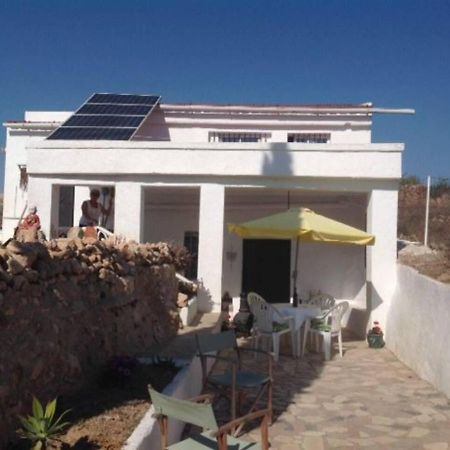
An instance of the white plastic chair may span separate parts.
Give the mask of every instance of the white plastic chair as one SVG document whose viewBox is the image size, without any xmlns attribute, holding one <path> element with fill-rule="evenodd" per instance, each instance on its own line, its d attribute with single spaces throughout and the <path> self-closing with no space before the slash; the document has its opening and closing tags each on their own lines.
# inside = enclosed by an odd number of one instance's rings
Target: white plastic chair
<svg viewBox="0 0 450 450">
<path fill-rule="evenodd" d="M 311 293 L 310 298 L 307 302 L 307 304 L 316 306 L 320 308 L 322 310 L 329 310 L 333 307 L 335 306 L 336 302 L 334 297 L 328 294 L 319 291 L 315 293 Z"/>
<path fill-rule="evenodd" d="M 317 349 L 319 342 L 319 337 L 323 336 L 323 347 L 325 354 L 325 360 L 329 360 L 331 356 L 331 342 L 333 337 L 338 337 L 339 349 L 339 353 L 342 358 L 343 354 L 341 325 L 342 319 L 349 306 L 349 302 L 345 301 L 334 306 L 322 316 L 312 320 L 309 331 L 314 337 L 316 348 Z"/>
<path fill-rule="evenodd" d="M 275 361 L 278 361 L 279 356 L 280 336 L 287 333 L 291 333 L 291 343 L 293 357 L 296 353 L 295 340 L 295 324 L 294 317 L 284 316 L 275 308 L 268 303 L 259 295 L 253 292 L 247 294 L 247 299 L 251 312 L 254 317 L 253 327 L 254 343 L 256 349 L 258 345 L 259 336 L 268 336 L 272 338 L 273 351 Z"/>
</svg>

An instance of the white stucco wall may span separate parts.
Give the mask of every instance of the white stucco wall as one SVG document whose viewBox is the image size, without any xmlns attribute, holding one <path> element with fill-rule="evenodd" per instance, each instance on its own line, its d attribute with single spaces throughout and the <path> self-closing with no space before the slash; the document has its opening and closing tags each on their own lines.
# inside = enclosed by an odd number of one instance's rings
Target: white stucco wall
<svg viewBox="0 0 450 450">
<path fill-rule="evenodd" d="M 382 325 L 386 323 L 390 304 L 395 290 L 397 274 L 396 267 L 397 245 L 398 190 L 396 186 L 389 189 L 373 189 L 370 194 L 367 212 L 367 231 L 376 236 L 375 246 L 367 246 L 367 291 L 368 307 L 371 312 L 371 320 L 378 320 Z"/>
<path fill-rule="evenodd" d="M 401 177 L 401 157 L 404 146 L 400 144 L 204 144 L 196 145 L 192 144 L 181 146 L 170 143 L 103 141 L 42 141 L 29 148 L 27 159 L 30 173 L 39 174 L 156 174 L 179 175 L 234 176 L 280 176 L 327 177 L 331 178 L 348 177 L 368 179 L 397 179 Z M 41 164 L 45 158 L 47 164 Z M 82 159 L 79 152 L 83 152 Z"/>
<path fill-rule="evenodd" d="M 223 132 L 233 132 L 237 131 L 249 133 L 263 132 L 268 134 L 267 142 L 286 143 L 288 133 L 323 133 L 331 135 L 330 142 L 363 143 L 369 143 L 371 139 L 371 130 L 372 120 L 370 115 L 326 111 L 301 114 L 297 112 L 289 114 L 277 112 L 257 111 L 250 112 L 245 110 L 238 112 L 211 110 L 206 105 L 202 112 L 193 113 L 188 107 L 184 110 L 172 109 L 170 105 L 162 105 L 155 109 L 142 126 L 134 139 L 139 140 L 155 140 L 170 141 L 174 143 L 203 143 L 208 142 L 210 131 Z"/>
<path fill-rule="evenodd" d="M 23 212 L 25 211 L 28 204 L 27 191 L 20 187 L 20 174 L 19 165 L 27 165 L 27 155 L 26 146 L 31 145 L 35 142 L 42 140 L 40 135 L 31 136 L 27 133 L 14 133 L 8 132 L 7 139 L 5 166 L 4 194 L 3 215 L 3 240 L 13 236 L 14 229 L 17 225 Z"/>
<path fill-rule="evenodd" d="M 393 351 L 400 360 L 410 367 L 422 378 L 428 381 L 450 398 L 450 346 L 448 346 L 450 317 L 450 285 L 439 282 L 420 274 L 414 269 L 398 264 L 397 269 L 398 281 L 389 312 L 386 327 L 386 339 L 388 348 Z"/>
</svg>

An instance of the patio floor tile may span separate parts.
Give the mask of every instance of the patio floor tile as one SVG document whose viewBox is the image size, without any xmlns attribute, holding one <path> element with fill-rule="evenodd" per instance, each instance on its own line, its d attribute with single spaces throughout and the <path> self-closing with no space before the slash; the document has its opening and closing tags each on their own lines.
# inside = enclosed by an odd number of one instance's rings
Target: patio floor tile
<svg viewBox="0 0 450 450">
<path fill-rule="evenodd" d="M 292 358 L 288 347 L 284 348 L 274 371 L 274 422 L 269 431 L 272 450 L 308 449 L 317 450 L 357 448 L 372 449 L 410 449 L 443 450 L 449 449 L 450 435 L 450 401 L 425 381 L 420 379 L 387 349 L 370 350 L 365 342 L 348 338 L 344 343 L 345 353 L 342 359 L 335 351 L 331 361 L 325 362 L 321 354 L 308 353 L 303 360 L 296 360 Z M 229 416 L 228 403 L 220 402 L 216 407 L 217 416 L 224 422 Z M 262 360 L 248 359 L 245 364 L 252 370 L 262 370 Z M 259 428 L 255 424 L 247 432 L 247 439 L 259 440 Z M 225 369 L 218 364 L 214 370 Z"/>
</svg>

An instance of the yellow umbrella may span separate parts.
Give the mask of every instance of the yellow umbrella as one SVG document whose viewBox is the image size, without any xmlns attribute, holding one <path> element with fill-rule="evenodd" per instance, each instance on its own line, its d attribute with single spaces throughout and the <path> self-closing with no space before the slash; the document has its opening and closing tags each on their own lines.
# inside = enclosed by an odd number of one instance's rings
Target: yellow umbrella
<svg viewBox="0 0 450 450">
<path fill-rule="evenodd" d="M 228 230 L 244 238 L 277 239 L 296 239 L 296 249 L 294 279 L 294 294 L 296 295 L 297 266 L 299 241 L 312 242 L 318 242 L 338 244 L 369 245 L 374 245 L 376 237 L 361 230 L 318 214 L 307 208 L 291 208 L 286 211 L 250 221 L 239 224 L 228 224 Z"/>
</svg>

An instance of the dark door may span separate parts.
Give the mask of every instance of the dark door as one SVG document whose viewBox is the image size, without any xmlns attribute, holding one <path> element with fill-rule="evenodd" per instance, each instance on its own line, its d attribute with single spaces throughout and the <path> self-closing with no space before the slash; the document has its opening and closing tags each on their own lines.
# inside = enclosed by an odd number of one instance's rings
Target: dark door
<svg viewBox="0 0 450 450">
<path fill-rule="evenodd" d="M 291 242 L 287 240 L 257 239 L 245 239 L 243 242 L 243 270 L 242 287 L 244 292 L 255 292 L 262 296 L 265 300 L 272 303 L 279 302 L 289 302 L 290 296 L 290 266 Z"/>
</svg>

